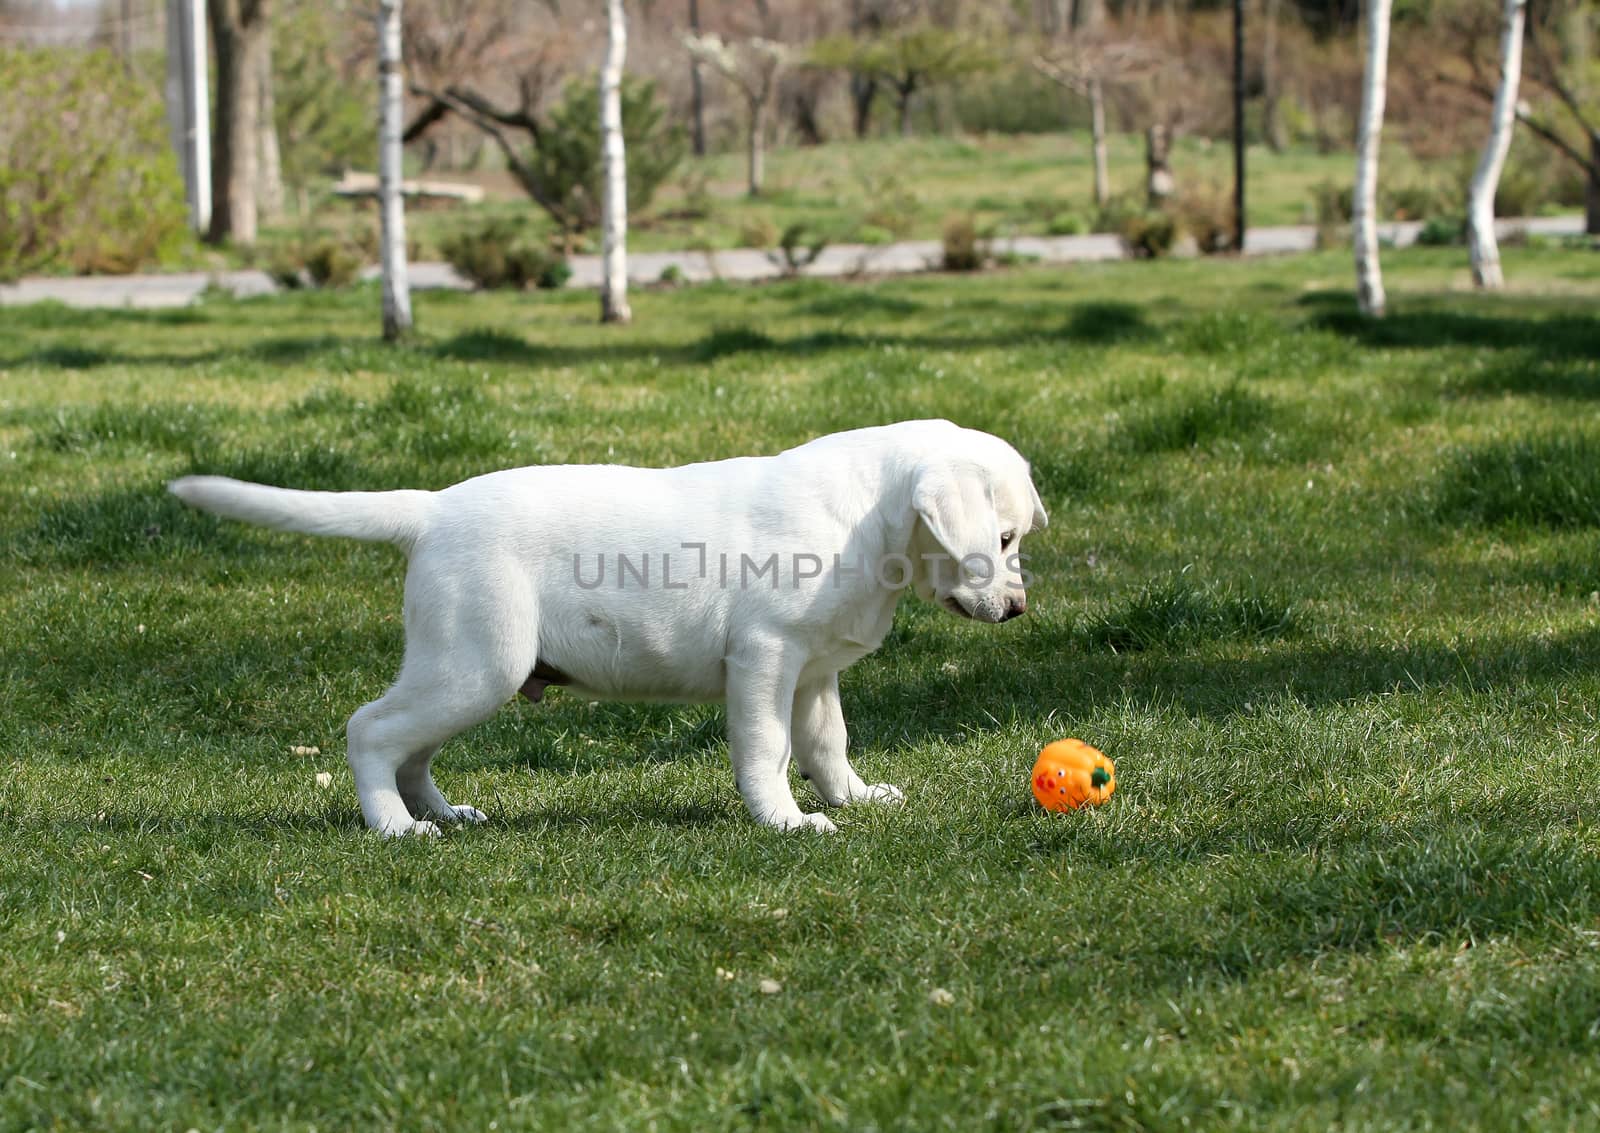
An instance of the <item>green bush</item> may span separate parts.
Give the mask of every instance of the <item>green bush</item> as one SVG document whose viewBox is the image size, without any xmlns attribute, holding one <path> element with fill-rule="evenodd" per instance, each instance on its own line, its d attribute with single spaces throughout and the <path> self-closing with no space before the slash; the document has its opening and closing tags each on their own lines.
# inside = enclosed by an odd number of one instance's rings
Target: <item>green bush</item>
<svg viewBox="0 0 1600 1133">
<path fill-rule="evenodd" d="M 310 286 L 321 288 L 343 288 L 355 282 L 363 266 L 372 260 L 360 239 L 344 237 L 329 233 L 311 231 L 272 248 L 265 261 L 264 270 L 282 289 L 295 290 Z"/>
<path fill-rule="evenodd" d="M 1177 223 L 1170 214 L 1156 210 L 1130 216 L 1118 234 L 1131 257 L 1138 259 L 1160 258 L 1170 253 L 1176 242 L 1178 232 Z"/>
<path fill-rule="evenodd" d="M 356 281 L 364 261 L 357 251 L 345 242 L 329 237 L 320 240 L 311 245 L 306 254 L 306 271 L 315 285 L 322 288 L 342 288 Z"/>
<path fill-rule="evenodd" d="M 1073 212 L 1062 212 L 1051 217 L 1046 226 L 1048 234 L 1052 236 L 1075 236 L 1085 234 L 1089 229 L 1088 221 L 1080 214 Z"/>
<path fill-rule="evenodd" d="M 130 272 L 171 254 L 185 237 L 186 207 L 157 92 L 134 80 L 108 53 L 0 48 L 0 155 L 0 280 L 32 271 Z"/>
<path fill-rule="evenodd" d="M 856 177 L 862 189 L 864 199 L 870 203 L 863 217 L 863 227 L 880 230 L 888 234 L 888 239 L 879 241 L 861 239 L 863 243 L 887 243 L 906 239 L 914 228 L 921 209 L 921 203 L 916 193 L 904 184 L 898 175 L 892 172 L 881 174 L 858 171 Z"/>
<path fill-rule="evenodd" d="M 978 229 L 974 218 L 970 213 L 953 214 L 947 218 L 942 229 L 942 246 L 941 267 L 947 271 L 975 271 L 981 269 L 989 259 L 989 241 Z"/>
<path fill-rule="evenodd" d="M 1422 246 L 1450 246 L 1464 243 L 1464 220 L 1460 215 L 1441 216 L 1437 215 L 1428 217 L 1417 234 L 1416 243 Z"/>
<path fill-rule="evenodd" d="M 787 276 L 797 275 L 820 257 L 827 244 L 827 237 L 813 225 L 802 221 L 788 225 L 779 236 L 776 249 L 767 252 L 767 257 Z"/>
<path fill-rule="evenodd" d="M 780 233 L 775 223 L 766 215 L 756 215 L 746 220 L 741 226 L 738 239 L 740 247 L 764 249 L 774 247 L 779 239 Z"/>
<path fill-rule="evenodd" d="M 441 252 L 458 274 L 484 289 L 523 289 L 534 286 L 544 289 L 559 289 L 570 279 L 571 269 L 564 255 L 552 246 L 549 239 L 507 219 L 496 219 L 478 228 L 460 231 L 441 241 Z"/>
<path fill-rule="evenodd" d="M 1421 219 L 1460 209 L 1464 202 L 1464 192 L 1458 192 L 1455 187 L 1445 188 L 1430 181 L 1415 181 L 1386 190 L 1384 204 L 1388 213 L 1398 220 Z"/>
<path fill-rule="evenodd" d="M 1227 253 L 1234 250 L 1235 233 L 1234 200 L 1230 192 L 1213 183 L 1187 190 L 1178 197 L 1173 206 L 1179 223 L 1195 240 L 1200 251 L 1208 255 Z"/>
<path fill-rule="evenodd" d="M 558 225 L 568 232 L 581 232 L 599 226 L 602 195 L 598 84 L 587 79 L 571 82 L 540 134 L 538 145 L 526 156 L 550 203 L 546 207 Z M 643 213 L 661 185 L 671 177 L 688 150 L 682 128 L 668 123 L 652 82 L 624 79 L 621 95 L 629 215 Z"/>
</svg>

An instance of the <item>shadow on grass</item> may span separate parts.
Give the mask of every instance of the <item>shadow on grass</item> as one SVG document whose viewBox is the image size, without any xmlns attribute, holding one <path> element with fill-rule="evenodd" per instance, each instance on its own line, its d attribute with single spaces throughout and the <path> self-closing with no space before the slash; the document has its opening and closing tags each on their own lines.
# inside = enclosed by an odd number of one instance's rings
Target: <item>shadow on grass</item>
<svg viewBox="0 0 1600 1133">
<path fill-rule="evenodd" d="M 1464 377 L 1451 389 L 1479 395 L 1526 394 L 1573 399 L 1600 399 L 1600 355 L 1595 318 L 1585 315 L 1539 313 L 1520 318 L 1504 312 L 1517 309 L 1517 297 L 1499 297 L 1495 314 L 1432 309 L 1427 299 L 1377 320 L 1360 316 L 1351 292 L 1319 291 L 1302 296 L 1298 303 L 1311 312 L 1311 324 L 1368 347 L 1417 350 L 1459 347 L 1504 352 L 1510 357 Z"/>
<path fill-rule="evenodd" d="M 1069 719 L 1128 704 L 1173 709 L 1193 718 L 1224 720 L 1240 715 L 1248 704 L 1261 705 L 1286 696 L 1312 709 L 1401 691 L 1487 692 L 1553 686 L 1600 668 L 1600 627 L 1547 638 L 1502 638 L 1455 648 L 1427 643 L 1391 648 L 1299 641 L 1292 636 L 1247 658 L 1205 656 L 1205 645 L 1186 632 L 1187 650 L 1159 646 L 1144 652 L 1121 653 L 1086 645 L 1081 629 L 1052 627 L 1027 634 L 1007 625 L 990 632 L 1016 634 L 1003 664 L 982 663 L 962 667 L 959 675 L 947 675 L 932 661 L 935 647 L 912 632 L 899 645 L 899 653 L 917 672 L 892 683 L 844 679 L 843 691 L 853 735 L 862 745 L 880 747 L 960 739 L 979 721 L 998 713 L 1029 721 L 1064 715 Z"/>
<path fill-rule="evenodd" d="M 1041 318 L 1036 304 L 992 310 L 981 304 L 955 309 L 941 330 L 884 330 L 884 326 L 924 312 L 923 303 L 877 292 L 861 285 L 835 284 L 823 294 L 808 293 L 795 299 L 801 313 L 839 319 L 842 325 L 780 337 L 749 323 L 717 326 L 690 343 L 643 337 L 603 343 L 540 342 L 497 328 L 478 328 L 396 349 L 372 337 L 263 333 L 239 344 L 195 350 L 138 352 L 67 343 L 34 345 L 0 359 L 0 368 L 88 369 L 116 365 L 168 367 L 239 362 L 302 364 L 325 356 L 335 366 L 401 372 L 417 353 L 442 360 L 548 368 L 650 360 L 689 366 L 745 354 L 768 354 L 780 357 L 812 357 L 832 352 L 892 347 L 915 351 L 969 352 L 1030 343 L 1070 343 L 1082 346 L 1109 346 L 1154 340 L 1157 331 L 1139 306 L 1128 303 L 1098 301 L 1051 309 L 1051 318 L 1066 313 L 1060 323 Z M 44 329 L 68 329 L 74 324 L 46 321 Z M 105 324 L 92 317 L 81 325 L 88 330 Z M 205 322 L 222 316 L 206 314 Z"/>
<path fill-rule="evenodd" d="M 1600 860 L 1580 849 L 1582 837 L 1550 822 L 1530 831 L 1526 814 L 1502 807 L 1423 804 L 1404 820 L 1358 819 L 1333 830 L 1285 832 L 1283 813 L 1272 823 L 1242 812 L 1217 829 L 1198 833 L 1124 831 L 1116 838 L 1095 840 L 1096 862 L 1124 866 L 1146 876 L 1182 862 L 1227 863 L 1205 891 L 1205 914 L 1177 908 L 1147 927 L 1131 948 L 1143 967 L 1186 981 L 1203 972 L 1238 981 L 1281 966 L 1338 954 L 1364 953 L 1420 944 L 1481 940 L 1494 936 L 1562 934 L 1563 926 L 1588 924 L 1600 909 Z M 1572 1027 L 1553 1027 L 1551 1033 L 1592 1045 L 1592 1008 Z M 1040 853 L 1059 855 L 1065 847 L 1048 838 Z"/>
</svg>

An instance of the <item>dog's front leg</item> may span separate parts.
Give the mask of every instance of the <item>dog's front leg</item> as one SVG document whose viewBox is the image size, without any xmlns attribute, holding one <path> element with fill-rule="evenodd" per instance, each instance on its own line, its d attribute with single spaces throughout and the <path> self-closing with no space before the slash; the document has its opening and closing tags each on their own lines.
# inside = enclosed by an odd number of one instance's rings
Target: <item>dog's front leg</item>
<svg viewBox="0 0 1600 1133">
<path fill-rule="evenodd" d="M 791 715 L 800 659 L 789 655 L 782 641 L 755 642 L 726 659 L 726 697 L 730 759 L 738 788 L 755 820 L 759 823 L 785 830 L 813 829 L 831 833 L 837 827 L 822 813 L 802 813 L 789 785 Z"/>
<path fill-rule="evenodd" d="M 847 735 L 838 688 L 838 676 L 836 672 L 821 680 L 799 687 L 795 696 L 792 724 L 793 751 L 799 769 L 827 805 L 838 806 L 866 802 L 899 803 L 905 798 L 899 788 L 888 783 L 866 784 L 849 762 L 847 755 Z"/>
</svg>

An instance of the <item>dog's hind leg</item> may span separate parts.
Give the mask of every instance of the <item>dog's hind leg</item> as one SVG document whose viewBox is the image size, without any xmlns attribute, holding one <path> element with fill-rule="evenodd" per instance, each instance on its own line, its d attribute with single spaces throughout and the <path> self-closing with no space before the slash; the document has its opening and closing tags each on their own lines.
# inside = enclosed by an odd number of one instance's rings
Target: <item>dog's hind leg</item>
<svg viewBox="0 0 1600 1133">
<path fill-rule="evenodd" d="M 515 695 L 533 665 L 537 639 L 532 594 L 510 592 L 519 588 L 468 578 L 443 585 L 415 560 L 406 584 L 406 639 L 404 663 L 394 685 L 382 697 L 358 710 L 349 720 L 347 753 L 367 826 L 390 836 L 439 833 L 434 818 L 450 821 L 483 821 L 476 809 L 451 805 L 433 784 L 428 766 L 433 755 L 446 740 L 484 720 Z"/>
<path fill-rule="evenodd" d="M 457 806 L 450 803 L 436 785 L 431 775 L 431 762 L 439 750 L 438 745 L 413 753 L 397 771 L 397 785 L 402 798 L 410 813 L 419 818 L 455 823 L 484 823 L 488 816 L 471 806 Z"/>
<path fill-rule="evenodd" d="M 827 805 L 838 806 L 867 802 L 896 803 L 903 801 L 903 793 L 891 783 L 865 784 L 847 758 L 847 733 L 838 692 L 838 678 L 836 673 L 820 681 L 801 686 L 796 690 L 792 720 L 792 742 L 795 761 L 800 771 Z"/>
</svg>

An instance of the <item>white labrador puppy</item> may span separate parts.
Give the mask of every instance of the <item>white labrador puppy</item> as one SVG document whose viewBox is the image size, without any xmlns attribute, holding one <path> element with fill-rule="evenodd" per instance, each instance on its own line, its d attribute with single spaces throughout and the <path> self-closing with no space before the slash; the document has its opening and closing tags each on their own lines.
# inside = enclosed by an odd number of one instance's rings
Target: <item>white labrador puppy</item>
<svg viewBox="0 0 1600 1133">
<path fill-rule="evenodd" d="M 520 691 L 536 702 L 548 684 L 565 684 L 589 698 L 726 702 L 729 751 L 739 790 L 757 822 L 785 829 L 835 830 L 827 816 L 801 812 L 786 774 L 792 757 L 827 805 L 901 800 L 896 786 L 864 783 L 848 761 L 837 674 L 880 645 L 906 588 L 962 617 L 997 624 L 1026 610 L 1019 540 L 1048 520 L 1025 461 L 1006 441 L 937 419 L 835 433 L 782 453 L 661 469 L 614 466 L 542 466 L 488 473 L 439 491 L 307 492 L 200 475 L 176 480 L 170 490 L 202 510 L 283 530 L 392 542 L 410 556 L 404 599 L 405 651 L 400 675 L 386 694 L 358 710 L 347 723 L 348 755 L 367 826 L 389 835 L 438 833 L 433 821 L 480 822 L 481 811 L 448 803 L 431 778 L 430 763 L 444 741 L 490 716 Z"/>
</svg>

